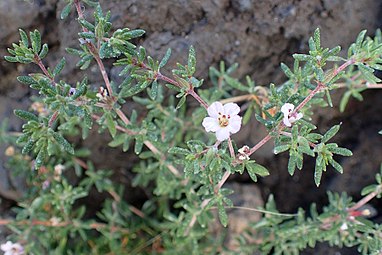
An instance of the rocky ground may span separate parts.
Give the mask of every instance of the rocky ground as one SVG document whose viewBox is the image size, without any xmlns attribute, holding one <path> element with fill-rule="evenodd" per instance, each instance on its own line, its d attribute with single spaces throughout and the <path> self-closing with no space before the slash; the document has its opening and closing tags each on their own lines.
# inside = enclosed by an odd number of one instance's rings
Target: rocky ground
<svg viewBox="0 0 382 255">
<path fill-rule="evenodd" d="M 311 0 L 307 1 L 291 0 L 258 1 L 254 0 L 196 0 L 192 1 L 180 0 L 157 1 L 147 0 L 100 0 L 103 8 L 111 10 L 114 27 L 143 28 L 147 34 L 137 43 L 144 46 L 154 58 L 162 56 L 168 48 L 172 48 L 173 54 L 168 67 L 174 66 L 176 62 L 185 61 L 189 46 L 194 44 L 198 57 L 197 77 L 208 78 L 208 68 L 223 60 L 229 65 L 237 62 L 241 64 L 235 75 L 239 78 L 248 75 L 254 79 L 258 85 L 266 85 L 271 82 L 280 83 L 285 79 L 279 67 L 279 62 L 292 63 L 291 53 L 307 51 L 307 40 L 317 26 L 321 28 L 323 45 L 329 47 L 340 45 L 345 48 L 351 43 L 362 29 L 368 29 L 370 36 L 381 24 L 380 18 L 382 3 L 378 0 L 349 1 L 333 0 Z M 318 190 L 313 183 L 313 162 L 306 162 L 304 169 L 293 177 L 289 176 L 286 170 L 287 159 L 284 155 L 277 156 L 273 155 L 271 146 L 265 147 L 256 154 L 256 161 L 266 164 L 272 173 L 270 177 L 262 179 L 256 188 L 262 192 L 254 192 L 254 200 L 265 198 L 268 194 L 274 193 L 281 211 L 292 212 L 299 206 L 305 207 L 312 202 L 316 202 L 320 205 L 325 204 L 325 190 L 346 191 L 359 198 L 360 187 L 372 182 L 381 162 L 382 138 L 376 133 L 382 129 L 381 100 L 382 91 L 370 91 L 364 93 L 366 99 L 362 103 L 351 100 L 346 113 L 340 113 L 337 108 L 320 112 L 316 120 L 321 132 L 331 125 L 343 122 L 341 133 L 336 139 L 341 146 L 353 149 L 354 157 L 340 160 L 346 172 L 340 176 L 333 171 L 327 172 L 321 186 Z M 0 5 L 0 56 L 6 55 L 6 49 L 13 42 L 19 40 L 17 31 L 19 27 L 26 30 L 39 29 L 42 33 L 43 39 L 51 46 L 47 64 L 54 65 L 64 55 L 67 59 L 67 65 L 62 75 L 66 80 L 74 82 L 77 78 L 82 76 L 75 67 L 76 59 L 65 54 L 65 48 L 75 46 L 79 27 L 72 13 L 71 18 L 63 21 L 59 19 L 60 12 L 65 3 L 58 0 L 1 0 Z M 30 90 L 17 83 L 16 76 L 30 71 L 32 67 L 10 64 L 0 59 L 0 120 L 10 116 L 12 129 L 19 130 L 20 122 L 12 114 L 13 108 L 25 108 L 29 105 Z M 105 147 L 102 140 L 94 140 L 86 142 L 93 147 L 96 163 L 100 167 L 104 167 L 105 157 L 114 152 L 116 160 L 109 166 L 118 169 L 125 169 L 124 157 Z M 259 141 L 264 130 L 254 121 L 238 139 L 249 144 Z M 9 174 L 0 161 L 0 187 L 8 188 L 7 178 L 1 178 Z M 89 77 L 92 83 L 101 84 L 101 77 L 94 67 Z M 244 183 L 252 183 L 247 176 L 232 177 L 231 184 Z M 107 68 L 112 79 L 119 80 L 117 69 L 109 64 Z M 124 181 L 129 185 L 130 174 L 124 174 Z M 8 192 L 2 192 L 5 199 L 11 199 Z M 335 94 L 335 101 L 338 105 L 339 94 Z M 91 10 L 85 10 L 89 18 Z M 341 251 L 349 255 L 352 251 Z M 253 129 L 259 130 L 254 136 Z M 375 204 L 376 208 L 382 204 Z"/>
</svg>

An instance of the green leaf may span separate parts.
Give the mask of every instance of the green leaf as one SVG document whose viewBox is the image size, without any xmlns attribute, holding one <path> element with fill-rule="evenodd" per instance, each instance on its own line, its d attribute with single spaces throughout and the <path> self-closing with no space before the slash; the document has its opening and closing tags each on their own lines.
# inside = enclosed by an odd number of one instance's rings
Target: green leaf
<svg viewBox="0 0 382 255">
<path fill-rule="evenodd" d="M 112 116 L 110 112 L 106 112 L 108 113 L 105 113 L 105 123 L 112 137 L 114 137 L 115 136 L 117 132 L 115 123 Z"/>
<path fill-rule="evenodd" d="M 355 44 L 355 46 L 357 50 L 361 48 L 362 43 L 366 34 L 367 30 L 362 30 L 357 37 Z"/>
<path fill-rule="evenodd" d="M 332 107 L 333 107 L 333 105 L 330 93 L 328 89 L 325 89 L 325 92 L 329 106 Z"/>
<path fill-rule="evenodd" d="M 47 146 L 43 146 L 43 148 L 41 148 L 35 160 L 35 168 L 38 169 L 42 166 L 44 162 L 48 155 L 47 156 L 47 151 L 45 147 Z"/>
<path fill-rule="evenodd" d="M 307 61 L 312 60 L 312 57 L 310 55 L 302 54 L 293 54 L 293 58 L 299 61 Z"/>
<path fill-rule="evenodd" d="M 335 134 L 339 131 L 340 127 L 340 125 L 336 125 L 334 126 L 327 131 L 323 136 L 321 140 L 322 143 L 324 143 L 328 142 L 331 138 L 335 136 Z"/>
<path fill-rule="evenodd" d="M 190 154 L 190 151 L 186 149 L 178 147 L 173 147 L 169 149 L 168 152 L 168 153 L 175 154 L 187 155 Z"/>
<path fill-rule="evenodd" d="M 19 29 L 19 31 L 21 39 L 22 44 L 27 48 L 29 47 L 29 42 L 28 37 L 26 33 L 26 32 L 21 29 Z"/>
<path fill-rule="evenodd" d="M 351 156 L 354 154 L 348 149 L 340 147 L 335 147 L 337 148 L 331 148 L 330 151 L 335 154 L 337 154 L 343 156 Z"/>
<path fill-rule="evenodd" d="M 134 151 L 137 155 L 138 154 L 142 151 L 143 145 L 143 141 L 144 140 L 140 139 L 137 138 L 135 142 Z"/>
<path fill-rule="evenodd" d="M 293 153 L 293 150 L 292 152 L 291 150 L 289 159 L 288 164 L 288 172 L 292 177 L 294 173 L 297 165 L 297 158 L 295 154 L 297 153 Z"/>
<path fill-rule="evenodd" d="M 280 145 L 275 147 L 273 152 L 275 153 L 273 154 L 278 154 L 286 151 L 289 150 L 290 146 L 291 145 Z"/>
<path fill-rule="evenodd" d="M 94 33 L 95 29 L 95 26 L 91 23 L 87 21 L 84 19 L 78 19 L 78 22 L 84 27 L 90 31 Z"/>
<path fill-rule="evenodd" d="M 373 185 L 369 185 L 363 188 L 361 192 L 361 196 L 365 196 L 375 191 L 379 188 L 379 185 L 375 184 L 371 184 Z"/>
<path fill-rule="evenodd" d="M 346 91 L 341 99 L 340 104 L 340 112 L 344 112 L 344 111 L 352 93 L 351 91 Z"/>
<path fill-rule="evenodd" d="M 41 48 L 41 36 L 40 32 L 36 29 L 34 32 L 30 32 L 30 35 L 32 47 L 34 53 L 37 54 L 40 52 Z"/>
<path fill-rule="evenodd" d="M 180 100 L 177 105 L 176 108 L 177 109 L 181 108 L 182 106 L 186 101 L 186 96 L 188 95 L 184 95 Z"/>
<path fill-rule="evenodd" d="M 191 46 L 189 50 L 188 61 L 188 63 L 189 75 L 193 75 L 196 69 L 196 55 L 195 50 L 193 46 Z"/>
<path fill-rule="evenodd" d="M 95 34 L 92 32 L 82 32 L 78 33 L 79 37 L 86 39 L 93 39 L 95 38 Z"/>
<path fill-rule="evenodd" d="M 225 209 L 222 201 L 220 201 L 217 205 L 218 209 L 218 213 L 219 219 L 222 225 L 225 227 L 228 225 L 228 216 Z"/>
<path fill-rule="evenodd" d="M 74 154 L 74 150 L 71 144 L 59 133 L 52 130 L 50 133 L 51 133 L 54 138 L 57 142 L 64 150 L 73 155 Z"/>
<path fill-rule="evenodd" d="M 54 76 L 56 76 L 56 75 L 60 74 L 64 67 L 66 63 L 65 58 L 62 58 L 56 66 L 53 71 Z"/>
<path fill-rule="evenodd" d="M 318 28 L 317 27 L 314 33 L 314 36 L 313 36 L 316 48 L 319 49 L 321 48 L 320 41 L 320 29 Z"/>
<path fill-rule="evenodd" d="M 166 51 L 165 55 L 160 62 L 159 67 L 160 68 L 161 68 L 166 65 L 166 64 L 168 61 L 171 55 L 171 50 L 170 48 Z"/>
<path fill-rule="evenodd" d="M 319 154 L 316 160 L 316 162 L 314 176 L 315 183 L 317 187 L 321 184 L 320 183 L 322 176 L 323 171 L 325 171 L 326 165 L 325 167 L 325 163 L 321 154 Z"/>
<path fill-rule="evenodd" d="M 158 84 L 157 80 L 154 80 L 152 83 L 151 90 L 150 88 L 148 95 L 149 93 L 149 97 L 153 100 L 155 100 L 157 96 L 158 92 Z"/>
<path fill-rule="evenodd" d="M 288 78 L 292 78 L 294 75 L 292 71 L 290 70 L 288 66 L 283 63 L 281 63 L 281 68 L 284 73 Z"/>
<path fill-rule="evenodd" d="M 27 111 L 21 110 L 14 110 L 14 114 L 18 117 L 24 120 L 29 121 L 34 121 L 39 122 L 39 120 L 37 116 Z"/>
<path fill-rule="evenodd" d="M 42 49 L 39 54 L 39 56 L 41 59 L 45 58 L 48 53 L 49 49 L 47 44 L 45 44 L 47 43 L 43 44 Z"/>
<path fill-rule="evenodd" d="M 238 80 L 231 77 L 227 75 L 225 75 L 223 76 L 228 85 L 232 87 L 233 88 L 243 91 L 248 91 L 248 87 L 245 86 L 240 82 Z"/>
<path fill-rule="evenodd" d="M 255 182 L 257 182 L 257 178 L 256 175 L 263 176 L 261 177 L 267 176 L 269 175 L 269 171 L 264 167 L 258 164 L 253 161 L 250 161 L 246 162 L 245 166 L 251 179 Z"/>
<path fill-rule="evenodd" d="M 61 19 L 65 19 L 69 14 L 71 10 L 72 3 L 68 3 L 63 9 L 61 12 L 60 17 Z"/>
<path fill-rule="evenodd" d="M 249 106 L 244 115 L 243 118 L 242 123 L 243 121 L 243 125 L 246 125 L 250 120 L 254 109 L 254 105 L 252 104 L 250 105 Z"/>
<path fill-rule="evenodd" d="M 18 58 L 17 57 L 9 56 L 4 56 L 4 59 L 9 62 L 15 63 L 19 62 Z"/>
<path fill-rule="evenodd" d="M 35 143 L 35 141 L 31 139 L 29 139 L 27 143 L 24 146 L 22 150 L 22 154 L 27 154 L 32 151 L 33 147 Z"/>
<path fill-rule="evenodd" d="M 357 65 L 362 74 L 362 75 L 368 82 L 372 83 L 376 83 L 382 81 L 378 78 L 373 74 L 374 70 L 372 68 L 365 66 L 367 65 L 361 64 L 359 64 Z"/>
<path fill-rule="evenodd" d="M 331 158 L 330 157 L 329 162 L 333 167 L 334 169 L 335 167 L 335 170 L 342 174 L 343 173 L 343 169 L 341 165 L 337 162 Z"/>
<path fill-rule="evenodd" d="M 27 85 L 35 84 L 36 83 L 34 79 L 29 76 L 18 76 L 17 79 L 19 82 L 24 84 Z"/>
<path fill-rule="evenodd" d="M 139 93 L 149 86 L 151 84 L 147 81 L 142 82 L 144 83 L 139 83 L 129 88 L 127 86 L 122 88 L 121 92 L 120 93 L 120 97 L 126 98 L 124 97 L 130 97 L 134 95 Z"/>
</svg>

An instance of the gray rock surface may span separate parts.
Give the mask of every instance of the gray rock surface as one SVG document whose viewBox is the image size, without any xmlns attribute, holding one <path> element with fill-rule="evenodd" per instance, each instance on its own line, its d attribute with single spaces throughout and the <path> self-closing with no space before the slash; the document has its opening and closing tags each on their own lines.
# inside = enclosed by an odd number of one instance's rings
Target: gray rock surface
<svg viewBox="0 0 382 255">
<path fill-rule="evenodd" d="M 367 29 L 371 35 L 381 23 L 380 18 L 382 1 L 376 0 L 350 1 L 330 0 L 311 0 L 307 1 L 285 0 L 260 1 L 252 0 L 197 0 L 193 1 L 179 0 L 158 1 L 146 0 L 99 0 L 104 10 L 110 9 L 113 15 L 112 20 L 115 27 L 141 28 L 147 31 L 146 35 L 135 43 L 146 47 L 149 54 L 156 58 L 160 58 L 168 48 L 172 48 L 173 53 L 166 70 L 169 71 L 178 62 L 186 62 L 189 45 L 195 45 L 198 58 L 197 77 L 207 78 L 208 68 L 222 60 L 227 61 L 227 66 L 236 62 L 241 64 L 235 76 L 242 77 L 249 74 L 259 85 L 266 85 L 272 82 L 281 83 L 285 78 L 279 67 L 280 62 L 292 63 L 291 54 L 297 52 L 307 52 L 307 40 L 316 27 L 321 27 L 323 45 L 330 48 L 340 44 L 344 49 L 353 41 L 362 29 Z M 373 145 L 381 140 L 376 132 L 382 128 L 382 118 L 378 111 L 381 107 L 381 92 L 365 93 L 366 104 L 359 104 L 351 100 L 347 114 L 342 114 L 336 109 L 319 113 L 316 119 L 322 133 L 328 126 L 344 122 L 341 135 L 337 138 L 340 145 L 351 148 L 355 155 L 350 159 L 341 159 L 345 170 L 344 178 L 330 170 L 325 174 L 322 187 L 316 189 L 313 182 L 313 164 L 310 160 L 305 163 L 304 170 L 290 177 L 286 170 L 287 160 L 285 155 L 275 156 L 271 154 L 272 146 L 266 146 L 255 155 L 257 161 L 267 166 L 273 174 L 261 180 L 260 186 L 263 197 L 270 193 L 274 193 L 281 212 L 295 211 L 298 206 L 305 206 L 311 202 L 325 203 L 325 189 L 331 188 L 337 191 L 351 190 L 351 194 L 359 194 L 358 188 L 368 182 L 372 182 L 381 160 L 381 146 Z M 19 40 L 18 27 L 30 32 L 36 28 L 40 30 L 44 41 L 50 45 L 50 52 L 45 63 L 53 67 L 63 55 L 67 58 L 67 64 L 61 76 L 72 83 L 82 78 L 83 74 L 75 68 L 76 58 L 65 53 L 65 47 L 76 47 L 79 28 L 73 11 L 67 20 L 59 20 L 60 12 L 65 4 L 64 0 L 0 0 L 0 55 L 5 55 L 12 42 Z M 10 117 L 13 129 L 20 130 L 20 122 L 12 113 L 13 107 L 28 109 L 30 102 L 28 98 L 31 94 L 30 90 L 17 83 L 16 76 L 39 70 L 34 67 L 7 63 L 2 59 L 0 63 L 0 121 L 6 117 Z M 123 180 L 128 185 L 133 175 L 126 169 L 125 158 L 112 149 L 105 149 L 105 140 L 93 139 L 87 142 L 95 151 L 98 166 L 119 169 L 118 175 L 124 175 Z M 258 123 L 253 122 L 241 132 L 240 142 L 250 145 L 260 140 L 265 131 Z M 90 80 L 95 84 L 101 84 L 102 79 L 96 68 L 90 67 Z M 113 80 L 120 81 L 118 70 L 106 60 L 106 67 Z M 114 155 L 113 165 L 105 166 L 105 157 L 110 157 L 110 153 Z M 231 178 L 243 182 L 251 182 L 246 175 Z M 91 19 L 91 9 L 85 8 L 86 18 Z M 252 194 L 243 186 L 242 194 Z M 1 187 L 9 187 L 9 183 L 0 183 Z M 261 197 L 257 195 L 250 198 L 257 201 Z M 237 218 L 246 217 L 240 214 Z M 2 158 L 0 164 L 5 164 Z"/>
</svg>

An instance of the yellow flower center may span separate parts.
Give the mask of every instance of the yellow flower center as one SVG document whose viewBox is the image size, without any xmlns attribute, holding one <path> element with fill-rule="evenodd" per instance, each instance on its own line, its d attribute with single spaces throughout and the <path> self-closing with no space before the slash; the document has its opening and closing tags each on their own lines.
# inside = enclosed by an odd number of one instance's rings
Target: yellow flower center
<svg viewBox="0 0 382 255">
<path fill-rule="evenodd" d="M 228 126 L 230 117 L 229 115 L 224 115 L 219 112 L 218 122 L 220 126 L 220 127 L 224 127 Z"/>
</svg>

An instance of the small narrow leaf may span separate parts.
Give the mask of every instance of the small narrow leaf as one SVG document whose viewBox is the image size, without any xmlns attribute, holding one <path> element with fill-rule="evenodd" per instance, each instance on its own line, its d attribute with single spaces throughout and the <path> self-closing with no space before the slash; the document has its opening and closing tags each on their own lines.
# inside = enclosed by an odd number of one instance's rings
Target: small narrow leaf
<svg viewBox="0 0 382 255">
<path fill-rule="evenodd" d="M 166 52 L 166 53 L 162 60 L 160 61 L 159 68 L 163 68 L 161 67 L 165 66 L 169 59 L 171 55 L 171 49 L 169 48 Z"/>
<path fill-rule="evenodd" d="M 62 58 L 56 66 L 53 71 L 54 76 L 56 76 L 56 75 L 60 74 L 64 67 L 66 63 L 65 58 Z"/>
<path fill-rule="evenodd" d="M 341 99 L 340 104 L 340 111 L 343 112 L 344 112 L 344 111 L 352 93 L 350 92 L 352 91 L 346 91 Z"/>
<path fill-rule="evenodd" d="M 269 175 L 269 171 L 264 167 L 258 164 L 253 161 L 248 161 L 245 165 L 245 166 L 247 170 L 249 175 L 254 182 L 257 182 L 257 178 L 256 175 L 263 176 L 261 177 L 267 176 Z"/>
<path fill-rule="evenodd" d="M 61 134 L 57 132 L 52 131 L 50 132 L 59 145 L 66 151 L 71 154 L 74 154 L 74 150 L 72 146 Z"/>
<path fill-rule="evenodd" d="M 149 91 L 149 93 L 148 93 L 151 99 L 154 100 L 156 99 L 158 92 L 158 84 L 157 80 L 154 80 L 152 83 L 151 89 Z"/>
<path fill-rule="evenodd" d="M 176 109 L 178 109 L 182 107 L 182 106 L 186 101 L 186 95 L 182 96 L 182 97 L 178 103 L 176 107 Z"/>
<path fill-rule="evenodd" d="M 142 82 L 144 83 L 139 83 L 129 88 L 127 87 L 122 88 L 121 92 L 120 93 L 120 97 L 126 98 L 124 97 L 130 97 L 134 95 L 139 93 L 149 86 L 151 84 L 147 81 Z"/>
<path fill-rule="evenodd" d="M 71 10 L 71 5 L 73 4 L 69 3 L 63 8 L 63 10 L 61 12 L 60 17 L 61 19 L 65 19 L 69 14 Z"/>
<path fill-rule="evenodd" d="M 37 116 L 27 111 L 21 110 L 14 110 L 14 114 L 18 117 L 24 120 L 29 121 L 34 121 L 38 122 L 39 120 Z"/>
<path fill-rule="evenodd" d="M 137 154 L 138 154 L 142 151 L 143 145 L 143 140 L 141 139 L 136 139 L 134 148 L 134 152 Z"/>
<path fill-rule="evenodd" d="M 331 128 L 323 135 L 322 140 L 321 138 L 322 143 L 324 143 L 328 142 L 331 138 L 335 136 L 335 134 L 339 131 L 340 127 L 340 125 L 336 125 Z"/>
<path fill-rule="evenodd" d="M 195 72 L 196 68 L 196 55 L 195 50 L 193 46 L 191 46 L 189 50 L 188 63 L 189 75 L 191 75 Z"/>
<path fill-rule="evenodd" d="M 49 49 L 47 44 L 45 44 L 47 43 L 43 44 L 42 48 L 39 54 L 39 56 L 41 59 L 45 58 L 48 53 Z"/>
<path fill-rule="evenodd" d="M 29 47 L 29 42 L 28 37 L 26 33 L 26 32 L 21 29 L 19 29 L 19 31 L 21 39 L 22 44 L 27 48 Z"/>
<path fill-rule="evenodd" d="M 168 152 L 168 153 L 175 154 L 187 155 L 190 154 L 190 151 L 186 149 L 178 147 L 173 147 L 169 149 Z"/>
<path fill-rule="evenodd" d="M 329 162 L 333 167 L 334 169 L 335 167 L 335 170 L 342 174 L 343 173 L 343 169 L 341 165 L 337 162 L 331 158 L 330 157 Z"/>
<path fill-rule="evenodd" d="M 322 155 L 319 155 L 316 160 L 316 162 L 314 176 L 315 183 L 317 187 L 320 185 L 321 180 L 323 171 L 325 170 L 325 164 Z"/>
<path fill-rule="evenodd" d="M 228 216 L 224 207 L 223 202 L 219 202 L 217 205 L 218 209 L 218 213 L 219 219 L 222 225 L 225 227 L 228 225 Z"/>
<path fill-rule="evenodd" d="M 275 147 L 273 152 L 275 153 L 273 154 L 278 154 L 286 151 L 289 150 L 290 146 L 291 145 L 280 145 Z"/>
<path fill-rule="evenodd" d="M 36 29 L 34 32 L 30 32 L 30 35 L 32 47 L 34 53 L 38 54 L 40 52 L 41 48 L 41 36 L 40 32 Z"/>
<path fill-rule="evenodd" d="M 22 154 L 27 154 L 32 151 L 33 147 L 35 143 L 35 141 L 31 139 L 30 139 L 24 146 L 22 150 Z"/>
<path fill-rule="evenodd" d="M 111 114 L 109 113 L 105 113 L 105 123 L 112 137 L 114 137 L 115 136 L 117 132 L 115 123 Z"/>
<path fill-rule="evenodd" d="M 343 156 L 352 156 L 353 154 L 350 150 L 345 148 L 340 147 L 334 148 L 333 148 L 329 150 L 335 154 L 337 154 Z"/>
</svg>

